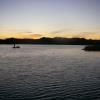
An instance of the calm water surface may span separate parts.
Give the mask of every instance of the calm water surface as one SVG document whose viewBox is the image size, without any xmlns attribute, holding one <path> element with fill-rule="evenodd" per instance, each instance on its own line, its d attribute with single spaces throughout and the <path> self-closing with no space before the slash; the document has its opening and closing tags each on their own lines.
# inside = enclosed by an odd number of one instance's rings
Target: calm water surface
<svg viewBox="0 0 100 100">
<path fill-rule="evenodd" d="M 82 50 L 83 46 L 74 46 L 68 45 L 70 46 L 62 45 L 21 45 L 21 49 L 13 49 L 11 45 L 0 45 L 0 100 L 100 100 L 100 52 L 86 52 Z"/>
</svg>

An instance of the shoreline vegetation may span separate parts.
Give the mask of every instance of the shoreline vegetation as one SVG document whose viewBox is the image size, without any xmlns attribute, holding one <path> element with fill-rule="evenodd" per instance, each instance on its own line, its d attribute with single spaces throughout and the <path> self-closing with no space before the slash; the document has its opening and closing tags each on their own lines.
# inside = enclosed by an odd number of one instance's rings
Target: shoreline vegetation
<svg viewBox="0 0 100 100">
<path fill-rule="evenodd" d="M 46 44 L 51 45 L 49 44 L 54 45 L 52 44 L 59 45 L 100 45 L 100 40 L 95 40 L 80 38 L 65 38 L 57 37 L 53 38 L 43 37 L 39 39 L 22 39 L 14 38 L 0 39 L 0 44 L 14 44 L 15 41 L 15 44 Z"/>
</svg>

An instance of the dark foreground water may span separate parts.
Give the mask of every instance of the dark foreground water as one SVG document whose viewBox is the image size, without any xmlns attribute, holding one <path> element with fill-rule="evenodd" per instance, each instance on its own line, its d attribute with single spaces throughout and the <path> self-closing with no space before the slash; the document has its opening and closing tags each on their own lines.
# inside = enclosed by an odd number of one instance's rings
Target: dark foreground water
<svg viewBox="0 0 100 100">
<path fill-rule="evenodd" d="M 9 45 L 0 45 L 0 100 L 100 100 L 100 52 L 86 52 L 82 50 L 83 46 L 76 46 L 56 45 L 22 45 L 20 49 L 14 49 Z"/>
</svg>

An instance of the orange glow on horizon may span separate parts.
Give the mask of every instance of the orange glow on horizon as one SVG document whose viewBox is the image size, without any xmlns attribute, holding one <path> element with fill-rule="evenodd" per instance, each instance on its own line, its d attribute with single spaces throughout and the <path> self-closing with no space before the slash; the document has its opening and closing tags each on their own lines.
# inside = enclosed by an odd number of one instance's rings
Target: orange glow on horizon
<svg viewBox="0 0 100 100">
<path fill-rule="evenodd" d="M 40 34 L 26 34 L 22 33 L 20 34 L 14 33 L 16 34 L 0 34 L 0 39 L 11 38 L 21 38 L 19 39 L 23 38 L 36 39 L 38 39 L 42 37 Z"/>
<path fill-rule="evenodd" d="M 4 34 L 0 34 L 0 39 L 11 38 L 18 38 L 22 39 L 20 38 L 24 39 L 22 38 L 36 39 L 40 39 L 42 37 L 48 37 L 52 38 L 57 37 L 72 38 L 76 37 L 79 38 L 92 39 L 100 40 L 100 34 L 98 33 L 84 33 L 86 34 L 82 33 L 78 34 L 76 33 L 77 34 L 73 34 L 69 33 L 71 34 L 68 33 L 56 34 L 44 33 L 40 34 L 26 33 L 11 33 L 13 34 L 9 33 L 8 34 L 6 33 L 2 33 Z"/>
</svg>

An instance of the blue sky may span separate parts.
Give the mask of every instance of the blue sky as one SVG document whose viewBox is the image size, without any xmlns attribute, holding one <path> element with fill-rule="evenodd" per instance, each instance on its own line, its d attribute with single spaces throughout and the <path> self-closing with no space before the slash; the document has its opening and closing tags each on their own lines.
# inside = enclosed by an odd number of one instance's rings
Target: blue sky
<svg viewBox="0 0 100 100">
<path fill-rule="evenodd" d="M 33 37 L 37 35 L 37 37 L 40 36 L 46 36 L 53 37 L 57 36 L 66 37 L 82 36 L 89 37 L 95 36 L 99 37 L 100 31 L 100 0 L 0 0 L 0 36 L 2 37 L 0 38 L 9 36 L 10 37 L 17 36 L 22 37 L 20 36 L 30 37 L 34 36 Z"/>
</svg>

